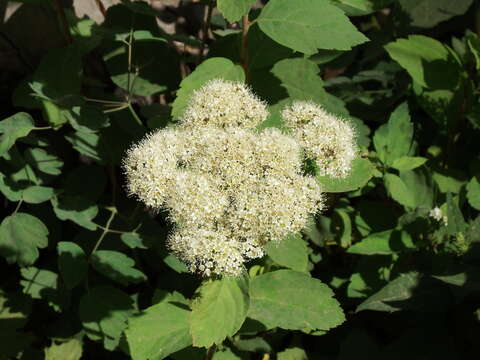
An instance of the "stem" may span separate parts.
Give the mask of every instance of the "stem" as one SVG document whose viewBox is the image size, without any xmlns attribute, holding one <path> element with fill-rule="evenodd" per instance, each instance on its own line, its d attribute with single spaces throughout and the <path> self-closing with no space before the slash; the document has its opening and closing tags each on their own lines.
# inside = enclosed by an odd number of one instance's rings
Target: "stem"
<svg viewBox="0 0 480 360">
<path fill-rule="evenodd" d="M 34 127 L 33 130 L 48 130 L 52 129 L 52 126 L 48 126 L 44 127 Z"/>
<path fill-rule="evenodd" d="M 108 220 L 107 221 L 106 225 L 103 229 L 103 231 L 93 249 L 90 255 L 91 257 L 99 247 L 104 239 L 106 234 L 110 231 L 109 228 L 117 212 L 118 211 L 114 208 L 111 209 L 111 214 Z"/>
<path fill-rule="evenodd" d="M 143 127 L 143 124 L 141 120 L 136 113 L 131 104 L 129 102 L 127 107 L 135 120 L 139 125 Z"/>
<path fill-rule="evenodd" d="M 211 346 L 207 351 L 207 353 L 204 360 L 211 360 L 216 351 L 216 346 L 215 344 Z"/>
<path fill-rule="evenodd" d="M 102 0 L 95 0 L 95 2 L 99 10 L 105 19 L 106 15 L 106 10 L 102 2 L 100 1 Z"/>
<path fill-rule="evenodd" d="M 17 213 L 21 206 L 23 202 L 23 199 L 20 199 L 13 213 L 11 214 L 14 215 Z"/>
<path fill-rule="evenodd" d="M 101 229 L 106 231 L 107 232 L 117 234 L 121 234 L 128 233 L 128 231 L 123 231 L 110 229 L 95 223 L 94 223 L 97 227 Z"/>
<path fill-rule="evenodd" d="M 199 63 L 203 61 L 206 44 L 208 40 L 210 26 L 212 14 L 214 6 L 214 0 L 210 0 L 208 3 L 205 15 L 205 17 L 202 30 L 202 45 L 200 51 L 199 59 Z"/>
<path fill-rule="evenodd" d="M 242 40 L 240 52 L 240 61 L 245 73 L 246 81 L 247 85 L 249 81 L 248 58 L 248 33 L 249 29 L 252 24 L 249 20 L 248 18 L 248 14 L 242 17 Z"/>
<path fill-rule="evenodd" d="M 73 41 L 70 31 L 69 26 L 61 0 L 54 0 L 54 1 L 53 5 L 57 12 L 59 21 L 59 24 L 63 30 L 63 31 L 67 45 L 71 44 Z"/>
</svg>

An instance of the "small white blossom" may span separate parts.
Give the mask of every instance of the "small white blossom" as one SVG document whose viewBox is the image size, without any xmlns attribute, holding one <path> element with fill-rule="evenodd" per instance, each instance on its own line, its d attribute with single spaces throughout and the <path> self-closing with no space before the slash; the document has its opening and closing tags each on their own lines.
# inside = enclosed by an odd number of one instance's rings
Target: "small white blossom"
<svg viewBox="0 0 480 360">
<path fill-rule="evenodd" d="M 355 134 L 354 129 L 347 121 L 329 113 L 320 106 L 310 102 L 302 101 L 298 101 L 282 110 L 282 116 L 285 124 L 292 129 L 297 139 L 306 152 L 307 156 L 315 160 L 318 167 L 319 175 L 323 176 L 326 175 L 337 178 L 344 178 L 350 173 L 352 161 L 356 157 Z"/>
<path fill-rule="evenodd" d="M 429 216 L 438 222 L 443 222 L 445 225 L 446 227 L 448 224 L 448 218 L 445 214 L 444 216 L 442 211 L 439 207 L 435 207 L 429 211 Z"/>
<path fill-rule="evenodd" d="M 209 125 L 222 128 L 231 127 L 253 128 L 266 119 L 268 115 L 268 111 L 265 103 L 255 96 L 252 92 L 245 84 L 219 79 L 215 79 L 208 82 L 201 88 L 194 92 L 183 115 L 180 120 L 186 126 L 205 126 Z"/>
</svg>

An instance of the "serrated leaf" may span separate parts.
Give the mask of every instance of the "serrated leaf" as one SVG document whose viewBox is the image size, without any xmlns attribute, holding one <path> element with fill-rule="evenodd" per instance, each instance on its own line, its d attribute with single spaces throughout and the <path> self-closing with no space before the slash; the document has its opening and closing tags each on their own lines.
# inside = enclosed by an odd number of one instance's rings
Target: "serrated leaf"
<svg viewBox="0 0 480 360">
<path fill-rule="evenodd" d="M 78 360 L 82 357 L 83 349 L 83 343 L 81 338 L 74 337 L 62 342 L 57 345 L 54 341 L 51 346 L 45 349 L 45 360 Z"/>
<path fill-rule="evenodd" d="M 34 127 L 34 123 L 32 117 L 26 113 L 21 112 L 1 121 L 0 122 L 0 133 L 2 134 L 0 138 L 0 155 L 2 158 L 15 143 L 17 139 L 23 137 L 27 136 Z"/>
<path fill-rule="evenodd" d="M 172 118 L 177 119 L 182 115 L 193 92 L 201 87 L 206 81 L 218 78 L 228 80 L 244 82 L 245 76 L 241 66 L 235 64 L 231 61 L 229 59 L 216 57 L 208 59 L 201 63 L 190 75 L 183 79 L 180 84 L 180 88 L 177 92 L 177 96 L 172 106 Z"/>
<path fill-rule="evenodd" d="M 29 148 L 25 153 L 25 158 L 28 163 L 33 167 L 44 173 L 51 175 L 57 175 L 61 174 L 61 168 L 63 165 L 63 161 L 55 155 L 49 153 L 41 148 Z"/>
<path fill-rule="evenodd" d="M 256 4 L 256 0 L 217 0 L 217 6 L 229 23 L 233 23 L 241 19 L 242 16 L 247 15 L 252 5 Z"/>
<path fill-rule="evenodd" d="M 292 347 L 294 348 L 289 348 L 277 353 L 277 360 L 308 360 L 307 354 L 306 353 L 304 349 L 297 347 Z"/>
<path fill-rule="evenodd" d="M 138 248 L 142 249 L 146 249 L 148 248 L 144 243 L 142 238 L 140 234 L 133 232 L 129 233 L 125 233 L 121 234 L 120 238 L 124 244 L 126 244 L 129 248 L 133 249 Z"/>
<path fill-rule="evenodd" d="M 360 242 L 356 243 L 347 250 L 348 253 L 367 255 L 389 255 L 414 249 L 415 247 L 409 234 L 405 231 L 391 230 L 371 234 Z"/>
<path fill-rule="evenodd" d="M 132 300 L 127 294 L 116 288 L 109 286 L 99 286 L 90 289 L 80 300 L 79 311 L 79 317 L 88 337 L 93 340 L 98 341 L 102 341 L 104 346 L 108 350 L 113 350 L 118 346 L 122 333 L 127 326 L 127 320 L 131 315 L 134 309 Z"/>
<path fill-rule="evenodd" d="M 408 207 L 414 208 L 416 205 L 415 194 L 409 189 L 405 183 L 399 176 L 392 174 L 385 174 L 384 178 L 385 186 L 388 191 L 389 195 L 396 201 L 402 205 Z"/>
<path fill-rule="evenodd" d="M 467 229 L 467 223 L 466 223 L 460 208 L 458 204 L 454 199 L 451 193 L 447 193 L 447 219 L 448 217 L 447 230 L 449 235 L 456 235 L 463 232 Z"/>
<path fill-rule="evenodd" d="M 385 311 L 390 312 L 399 311 L 405 309 L 425 309 L 430 306 L 430 312 L 442 304 L 442 296 L 445 293 L 439 293 L 438 288 L 435 283 L 420 274 L 416 272 L 410 272 L 405 274 L 402 274 L 386 285 L 379 291 L 360 304 L 357 308 L 357 312 L 364 310 Z"/>
<path fill-rule="evenodd" d="M 397 107 L 390 117 L 388 123 L 383 125 L 378 128 L 374 135 L 373 142 L 379 158 L 385 164 L 392 166 L 396 160 L 409 155 L 411 151 L 413 138 L 413 125 L 410 118 L 409 109 L 407 103 L 404 103 Z"/>
<path fill-rule="evenodd" d="M 314 54 L 319 49 L 328 49 L 349 50 L 354 46 L 369 40 L 353 26 L 343 12 L 328 1 L 320 0 L 298 0 L 294 2 L 287 0 L 271 0 L 266 5 L 257 19 L 260 28 L 275 41 L 294 50 L 307 54 Z"/>
<path fill-rule="evenodd" d="M 360 158 L 356 158 L 352 163 L 352 169 L 349 175 L 344 179 L 340 179 L 324 176 L 317 176 L 317 180 L 321 185 L 324 192 L 336 193 L 341 192 L 346 192 L 356 190 L 366 185 L 368 181 L 372 178 L 375 169 L 372 164 L 368 159 Z"/>
<path fill-rule="evenodd" d="M 87 274 L 88 265 L 86 256 L 82 248 L 75 243 L 71 242 L 60 242 L 57 244 L 58 260 L 58 266 L 63 279 L 68 289 L 72 289 L 83 281 Z"/>
<path fill-rule="evenodd" d="M 54 310 L 59 312 L 67 307 L 70 301 L 69 294 L 60 284 L 58 280 L 58 275 L 54 272 L 47 270 L 34 267 L 21 268 L 21 273 L 23 278 L 20 282 L 23 288 L 23 292 L 35 299 L 43 299 L 48 301 L 49 305 L 53 307 Z"/>
<path fill-rule="evenodd" d="M 30 186 L 24 190 L 22 194 L 22 198 L 26 203 L 37 204 L 50 200 L 54 195 L 54 189 L 50 187 L 38 186 Z"/>
<path fill-rule="evenodd" d="M 108 250 L 96 250 L 91 257 L 91 263 L 94 269 L 110 279 L 123 285 L 134 284 L 142 282 L 146 280 L 146 276 L 140 271 L 134 268 L 135 262 L 134 260 L 120 252 Z"/>
<path fill-rule="evenodd" d="M 434 204 L 435 194 L 435 189 L 434 184 L 432 180 L 430 171 L 424 168 L 416 168 L 418 169 L 407 171 L 400 171 L 400 177 L 408 189 L 410 193 L 415 195 L 414 198 L 416 207 L 432 208 Z"/>
<path fill-rule="evenodd" d="M 370 14 L 386 7 L 396 0 L 333 0 L 336 5 L 346 12 L 347 16 L 362 16 Z"/>
<path fill-rule="evenodd" d="M 304 58 L 293 58 L 279 61 L 274 65 L 271 71 L 281 82 L 281 86 L 285 88 L 288 94 L 292 99 L 301 100 L 311 100 L 318 103 L 325 103 L 327 96 L 323 86 L 323 81 L 318 74 L 319 70 L 318 66 L 311 60 Z"/>
<path fill-rule="evenodd" d="M 31 298 L 19 292 L 11 293 L 0 290 L 0 334 L 9 330 L 16 330 L 24 326 L 28 320 L 28 316 L 31 314 L 32 302 Z"/>
<path fill-rule="evenodd" d="M 429 159 L 421 157 L 416 157 L 404 156 L 394 160 L 391 166 L 396 169 L 400 171 L 405 171 L 412 170 L 421 166 L 426 163 L 426 161 Z"/>
<path fill-rule="evenodd" d="M 306 241 L 303 240 L 301 234 L 296 233 L 289 235 L 279 243 L 271 242 L 267 245 L 266 250 L 267 255 L 278 265 L 302 272 L 307 272 L 308 268 L 308 251 Z"/>
<path fill-rule="evenodd" d="M 291 57 L 294 52 L 287 47 L 281 45 L 270 38 L 257 26 L 259 25 L 255 23 L 249 28 L 248 35 L 248 66 L 251 70 L 256 69 L 266 68 L 274 64 L 283 59 Z M 315 74 L 318 74 L 318 67 L 317 70 Z"/>
<path fill-rule="evenodd" d="M 461 69 L 460 65 L 453 55 L 451 51 L 439 41 L 422 35 L 411 35 L 406 39 L 400 39 L 384 46 L 391 57 L 406 69 L 415 82 L 426 88 L 437 89 L 451 89 L 456 87 L 459 82 Z M 442 73 L 442 77 L 437 75 Z"/>
<path fill-rule="evenodd" d="M 131 355 L 133 360 L 160 360 L 175 352 L 192 345 L 192 339 L 189 332 L 190 326 L 190 312 L 187 301 L 179 294 L 168 294 L 161 302 L 146 309 L 139 314 L 130 318 L 128 324 L 128 328 L 125 332 L 129 346 Z"/>
<path fill-rule="evenodd" d="M 39 255 L 38 249 L 45 248 L 48 244 L 48 237 L 49 231 L 42 221 L 32 215 L 24 213 L 17 213 L 3 219 L 0 225 L 0 254 L 5 257 L 8 263 L 17 263 L 21 266 L 28 266 L 33 264 L 37 259 Z"/>
<path fill-rule="evenodd" d="M 248 317 L 261 322 L 269 329 L 276 327 L 291 330 L 311 329 L 328 330 L 341 324 L 346 319 L 338 302 L 334 299 L 332 290 L 318 279 L 312 278 L 306 274 L 290 270 L 279 270 L 254 277 L 250 283 L 250 306 Z"/>
<path fill-rule="evenodd" d="M 478 181 L 476 177 L 473 177 L 467 185 L 466 190 L 467 188 L 467 198 L 470 205 L 477 210 L 480 210 L 480 184 Z"/>
<path fill-rule="evenodd" d="M 246 317 L 249 305 L 248 286 L 248 280 L 244 277 L 223 277 L 222 279 L 216 280 L 207 280 L 197 291 L 197 296 L 192 303 L 191 323 L 190 332 L 192 336 L 194 346 L 198 346 L 209 347 L 214 344 L 221 344 L 227 336 L 233 336 L 240 328 Z"/>
<path fill-rule="evenodd" d="M 405 13 L 408 17 L 409 21 L 412 26 L 424 28 L 430 28 L 435 26 L 441 22 L 462 14 L 466 12 L 474 0 L 457 0 L 453 1 L 449 0 L 399 0 L 398 5 L 404 14 Z"/>
<path fill-rule="evenodd" d="M 78 225 L 93 231 L 97 228 L 96 224 L 92 221 L 98 213 L 98 206 L 89 199 L 79 195 L 76 196 L 68 195 L 51 198 L 51 202 L 56 216 L 61 220 L 70 220 L 74 222 Z"/>
</svg>

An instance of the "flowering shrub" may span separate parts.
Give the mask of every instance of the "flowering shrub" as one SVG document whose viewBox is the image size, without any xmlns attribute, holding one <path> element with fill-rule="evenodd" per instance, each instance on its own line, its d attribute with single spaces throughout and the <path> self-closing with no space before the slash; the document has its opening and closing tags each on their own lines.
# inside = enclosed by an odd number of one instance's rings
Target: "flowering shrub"
<svg viewBox="0 0 480 360">
<path fill-rule="evenodd" d="M 479 5 L 472 0 L 142 0 L 104 1 L 15 0 L 3 3 L 0 55 L 0 177 L 3 215 L 0 225 L 0 360 L 59 359 L 205 360 L 408 359 L 478 359 L 480 242 L 480 161 L 478 156 L 480 73 Z"/>
</svg>

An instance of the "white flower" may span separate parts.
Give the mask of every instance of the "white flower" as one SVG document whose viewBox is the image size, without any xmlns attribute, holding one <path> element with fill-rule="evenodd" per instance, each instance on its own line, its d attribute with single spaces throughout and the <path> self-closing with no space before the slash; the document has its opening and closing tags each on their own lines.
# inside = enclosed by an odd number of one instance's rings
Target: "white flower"
<svg viewBox="0 0 480 360">
<path fill-rule="evenodd" d="M 288 235 L 302 230 L 306 225 L 309 217 L 323 208 L 323 198 L 321 188 L 314 178 L 303 173 L 304 151 L 314 157 L 324 173 L 343 176 L 348 172 L 351 159 L 354 155 L 353 130 L 346 122 L 329 115 L 316 105 L 308 103 L 297 103 L 284 110 L 284 118 L 297 133 L 294 137 L 272 128 L 257 132 L 254 128 L 268 116 L 265 104 L 256 98 L 244 84 L 213 79 L 194 93 L 179 126 L 162 130 L 148 136 L 129 150 L 123 164 L 127 179 L 129 193 L 136 196 L 151 208 L 168 210 L 170 219 L 176 226 L 168 241 L 168 248 L 189 266 L 190 271 L 206 275 L 237 275 L 242 272 L 246 261 L 264 256 L 264 246 L 271 241 L 279 242 Z"/>
<path fill-rule="evenodd" d="M 215 79 L 208 82 L 201 88 L 194 92 L 183 115 L 180 120 L 183 125 L 188 126 L 205 126 L 209 125 L 222 128 L 233 127 L 253 128 L 266 119 L 268 115 L 268 111 L 265 103 L 258 99 L 245 84 L 219 79 Z"/>
<path fill-rule="evenodd" d="M 352 125 L 345 120 L 340 118 L 325 111 L 322 107 L 311 102 L 298 101 L 287 107 L 282 111 L 282 116 L 286 125 L 290 127 L 301 145 L 305 149 L 307 156 L 315 160 L 317 164 L 319 175 L 323 176 L 326 175 L 337 178 L 343 178 L 347 176 L 351 170 L 351 165 L 353 160 L 356 156 L 355 133 Z"/>
<path fill-rule="evenodd" d="M 429 216 L 434 219 L 438 222 L 443 222 L 446 227 L 448 224 L 448 219 L 447 215 L 443 215 L 443 214 L 442 210 L 438 207 L 435 207 L 429 211 Z"/>
</svg>

